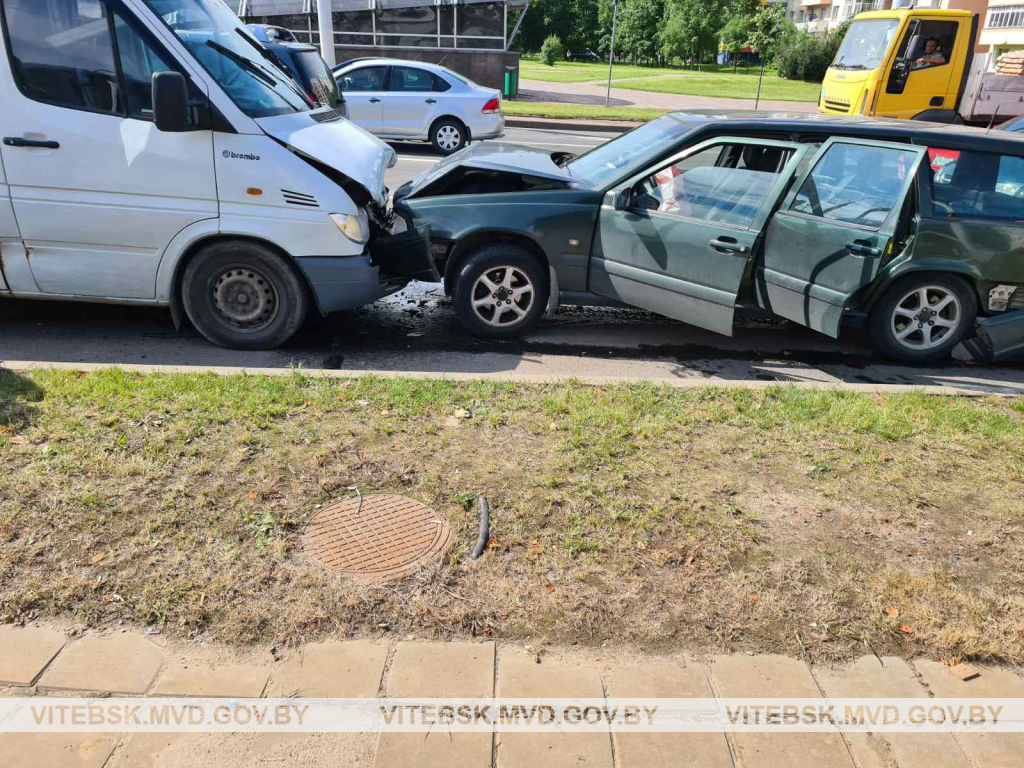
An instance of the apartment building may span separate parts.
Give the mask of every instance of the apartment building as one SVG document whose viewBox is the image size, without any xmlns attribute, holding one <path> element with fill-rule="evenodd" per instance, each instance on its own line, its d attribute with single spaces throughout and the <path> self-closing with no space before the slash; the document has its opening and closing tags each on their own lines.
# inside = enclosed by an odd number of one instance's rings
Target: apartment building
<svg viewBox="0 0 1024 768">
<path fill-rule="evenodd" d="M 883 10 L 904 7 L 969 10 L 984 15 L 987 4 L 985 0 L 791 0 L 788 8 L 789 16 L 798 29 L 816 34 L 825 34 L 832 29 L 862 12 Z M 1024 11 L 1024 0 L 992 0 L 991 6 L 1001 1 L 1009 5 L 1015 4 L 1019 11 Z M 1021 32 L 1024 33 L 1024 20 L 1020 20 L 1022 27 Z"/>
<path fill-rule="evenodd" d="M 990 47 L 988 70 L 993 72 L 996 59 L 1005 52 L 1024 49 L 1024 2 L 1020 0 L 989 0 L 987 10 L 984 14 L 978 43 Z"/>
</svg>

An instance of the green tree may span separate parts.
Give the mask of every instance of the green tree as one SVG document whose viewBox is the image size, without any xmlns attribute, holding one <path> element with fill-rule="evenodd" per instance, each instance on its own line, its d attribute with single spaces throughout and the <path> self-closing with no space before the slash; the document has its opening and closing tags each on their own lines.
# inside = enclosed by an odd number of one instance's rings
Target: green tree
<svg viewBox="0 0 1024 768">
<path fill-rule="evenodd" d="M 719 0 L 670 0 L 665 13 L 665 18 L 661 35 L 663 53 L 670 57 L 677 57 L 685 62 L 692 61 L 699 67 L 709 52 L 713 54 L 717 46 L 725 12 L 725 4 Z"/>
<path fill-rule="evenodd" d="M 665 0 L 619 0 L 617 39 L 617 51 L 621 49 L 628 53 L 634 63 L 641 61 L 654 62 L 660 51 L 659 30 L 665 14 Z"/>
<path fill-rule="evenodd" d="M 564 48 L 560 39 L 556 35 L 551 35 L 546 39 L 542 45 L 540 53 L 542 62 L 548 66 L 554 66 L 556 62 L 564 60 Z"/>
<path fill-rule="evenodd" d="M 780 50 L 796 33 L 795 26 L 786 16 L 786 5 L 781 3 L 770 3 L 762 6 L 755 15 L 753 21 L 753 31 L 750 37 L 749 43 L 759 54 L 763 62 L 770 66 L 775 64 Z"/>
<path fill-rule="evenodd" d="M 720 36 L 723 48 L 731 53 L 735 72 L 737 68 L 738 56 L 741 50 L 747 46 L 753 29 L 752 18 L 736 15 L 732 15 L 720 32 Z"/>
</svg>

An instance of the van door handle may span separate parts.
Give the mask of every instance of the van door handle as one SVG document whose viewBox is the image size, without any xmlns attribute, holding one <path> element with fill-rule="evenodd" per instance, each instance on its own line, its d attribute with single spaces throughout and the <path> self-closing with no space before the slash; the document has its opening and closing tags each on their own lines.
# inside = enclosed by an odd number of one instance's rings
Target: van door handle
<svg viewBox="0 0 1024 768">
<path fill-rule="evenodd" d="M 59 149 L 60 145 L 57 141 L 35 140 L 31 140 L 18 137 L 3 137 L 3 144 L 12 147 L 39 148 L 52 149 Z"/>
<path fill-rule="evenodd" d="M 882 249 L 855 243 L 847 243 L 846 247 L 851 254 L 858 255 L 880 256 L 882 253 Z"/>
<path fill-rule="evenodd" d="M 425 100 L 427 104 L 436 104 L 438 100 L 431 98 L 429 98 Z"/>
<path fill-rule="evenodd" d="M 713 248 L 739 254 L 744 254 L 748 253 L 749 249 L 747 246 L 732 242 L 720 239 L 711 239 L 708 244 Z"/>
<path fill-rule="evenodd" d="M 381 101 L 379 98 L 373 97 L 369 99 L 369 103 L 375 104 L 380 102 Z"/>
</svg>

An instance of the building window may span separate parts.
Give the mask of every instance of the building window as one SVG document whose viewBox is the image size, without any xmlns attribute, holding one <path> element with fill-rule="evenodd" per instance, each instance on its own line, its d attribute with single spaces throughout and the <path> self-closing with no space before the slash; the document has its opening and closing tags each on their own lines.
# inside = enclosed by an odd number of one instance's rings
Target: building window
<svg viewBox="0 0 1024 768">
<path fill-rule="evenodd" d="M 1024 5 L 990 7 L 986 26 L 989 28 L 1007 28 L 1020 27 L 1024 26 Z"/>
</svg>

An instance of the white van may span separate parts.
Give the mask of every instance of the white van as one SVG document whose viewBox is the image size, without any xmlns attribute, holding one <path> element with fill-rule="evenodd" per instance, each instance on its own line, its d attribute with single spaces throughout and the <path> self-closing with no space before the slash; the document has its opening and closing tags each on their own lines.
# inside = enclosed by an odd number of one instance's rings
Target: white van
<svg viewBox="0 0 1024 768">
<path fill-rule="evenodd" d="M 323 314 L 372 302 L 417 277 L 436 279 L 425 230 L 391 237 L 384 173 L 396 160 L 393 149 L 330 110 L 317 110 L 221 0 L 0 0 L 4 46 L 0 65 L 0 296 L 169 306 L 177 324 L 186 316 L 207 339 L 225 347 L 266 350 L 290 339 L 311 309 Z"/>
</svg>

